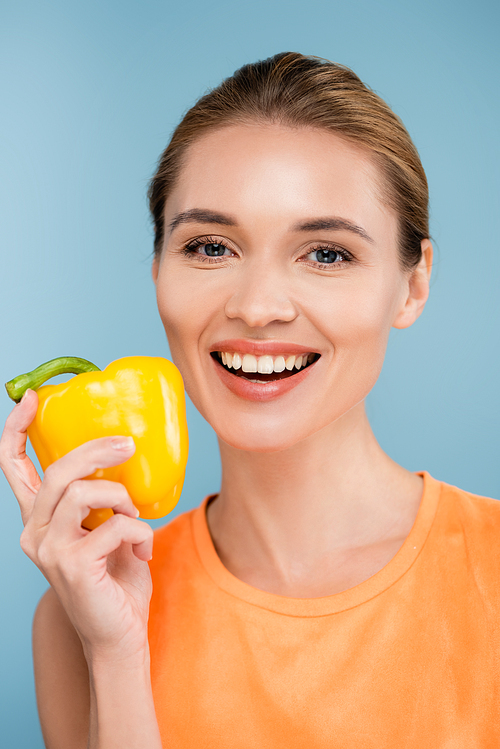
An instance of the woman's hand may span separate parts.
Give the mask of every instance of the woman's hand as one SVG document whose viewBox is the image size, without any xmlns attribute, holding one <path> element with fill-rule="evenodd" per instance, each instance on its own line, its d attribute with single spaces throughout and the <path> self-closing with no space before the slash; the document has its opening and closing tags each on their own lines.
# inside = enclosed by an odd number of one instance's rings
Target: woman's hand
<svg viewBox="0 0 500 749">
<path fill-rule="evenodd" d="M 88 662 L 114 660 L 132 661 L 147 652 L 147 623 L 149 602 L 151 594 L 151 580 L 147 562 L 152 556 L 152 531 L 149 525 L 136 519 L 138 514 L 124 486 L 116 482 L 84 479 L 98 469 L 117 465 L 128 459 L 134 452 L 133 440 L 122 437 L 97 439 L 83 444 L 48 467 L 42 482 L 26 452 L 27 428 L 35 417 L 38 401 L 36 393 L 29 389 L 22 401 L 16 405 L 7 420 L 0 442 L 0 465 L 19 502 L 24 526 L 21 538 L 21 548 L 39 568 L 57 594 L 82 642 Z M 80 527 L 91 508 L 112 507 L 116 514 L 96 529 L 90 532 Z"/>
</svg>

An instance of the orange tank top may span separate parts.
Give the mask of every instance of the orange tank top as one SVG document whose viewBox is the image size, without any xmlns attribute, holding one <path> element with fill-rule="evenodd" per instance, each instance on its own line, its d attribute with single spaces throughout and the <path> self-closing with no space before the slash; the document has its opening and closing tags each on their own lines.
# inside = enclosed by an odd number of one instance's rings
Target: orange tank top
<svg viewBox="0 0 500 749">
<path fill-rule="evenodd" d="M 234 577 L 222 564 L 210 539 L 205 510 L 208 501 L 156 531 L 152 563 L 153 591 L 150 613 L 150 638 L 153 694 L 164 747 L 171 749 L 467 749 L 500 748 L 500 502 L 470 494 L 435 480 L 424 472 L 424 492 L 415 524 L 400 550 L 384 568 L 360 585 L 335 595 L 311 599 L 295 599 L 260 591 Z"/>
</svg>

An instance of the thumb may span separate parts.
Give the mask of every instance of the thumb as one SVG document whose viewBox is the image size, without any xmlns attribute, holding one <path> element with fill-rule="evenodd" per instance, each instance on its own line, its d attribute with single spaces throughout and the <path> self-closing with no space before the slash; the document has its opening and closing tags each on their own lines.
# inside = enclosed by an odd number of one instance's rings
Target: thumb
<svg viewBox="0 0 500 749">
<path fill-rule="evenodd" d="M 19 402 L 14 408 L 9 418 L 12 418 L 12 424 L 16 429 L 18 431 L 25 432 L 34 419 L 38 408 L 38 394 L 33 390 L 28 388 Z"/>
<path fill-rule="evenodd" d="M 26 454 L 27 429 L 35 417 L 38 405 L 38 397 L 35 391 L 28 389 L 22 399 L 13 409 L 7 418 L 0 442 L 0 466 L 19 501 L 26 502 L 32 499 L 40 487 L 41 481 L 32 462 Z"/>
</svg>

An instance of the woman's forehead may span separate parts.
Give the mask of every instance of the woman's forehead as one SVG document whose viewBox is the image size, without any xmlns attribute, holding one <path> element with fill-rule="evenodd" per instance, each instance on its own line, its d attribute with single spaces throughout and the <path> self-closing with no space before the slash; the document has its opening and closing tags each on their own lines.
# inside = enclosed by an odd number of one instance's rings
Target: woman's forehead
<svg viewBox="0 0 500 749">
<path fill-rule="evenodd" d="M 396 216 L 380 199 L 380 173 L 368 151 L 326 130 L 309 128 L 292 128 L 279 125 L 230 125 L 207 134 L 191 145 L 185 156 L 177 183 L 167 203 L 166 216 L 201 208 L 220 210 L 239 217 L 241 221 L 276 221 L 281 219 L 292 226 L 299 219 L 336 215 L 362 226 L 368 223 L 372 232 L 385 235 L 395 227 Z"/>
</svg>

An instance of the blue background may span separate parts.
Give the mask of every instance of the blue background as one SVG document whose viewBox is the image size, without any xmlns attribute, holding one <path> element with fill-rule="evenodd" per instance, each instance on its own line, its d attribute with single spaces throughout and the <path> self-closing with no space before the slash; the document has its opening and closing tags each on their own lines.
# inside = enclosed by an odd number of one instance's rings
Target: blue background
<svg viewBox="0 0 500 749">
<path fill-rule="evenodd" d="M 369 399 L 368 410 L 378 439 L 392 457 L 411 470 L 428 469 L 433 476 L 479 494 L 500 497 L 498 421 L 499 401 L 498 281 L 500 276 L 499 93 L 499 3 L 485 1 L 325 0 L 254 0 L 250 3 L 186 1 L 182 3 L 127 0 L 36 2 L 17 0 L 0 7 L 0 191 L 1 313 L 0 372 L 2 382 L 58 355 L 81 355 L 103 367 L 115 358 L 135 354 L 169 356 L 164 333 L 157 313 L 150 269 L 152 238 L 145 193 L 157 159 L 183 112 L 207 89 L 245 63 L 287 50 L 322 56 L 350 66 L 401 115 L 420 152 L 431 185 L 431 230 L 438 248 L 429 306 L 412 330 L 394 331 L 382 376 Z M 2 673 L 0 704 L 1 744 L 36 749 L 43 746 L 36 713 L 31 661 L 30 629 L 33 610 L 47 583 L 17 545 L 22 526 L 15 499 L 2 475 L 0 664 Z M 217 490 L 220 472 L 215 436 L 191 405 L 187 406 L 192 448 L 180 512 L 198 504 L 206 493 Z M 0 416 L 3 423 L 11 406 L 6 396 L 0 398 Z"/>
</svg>

